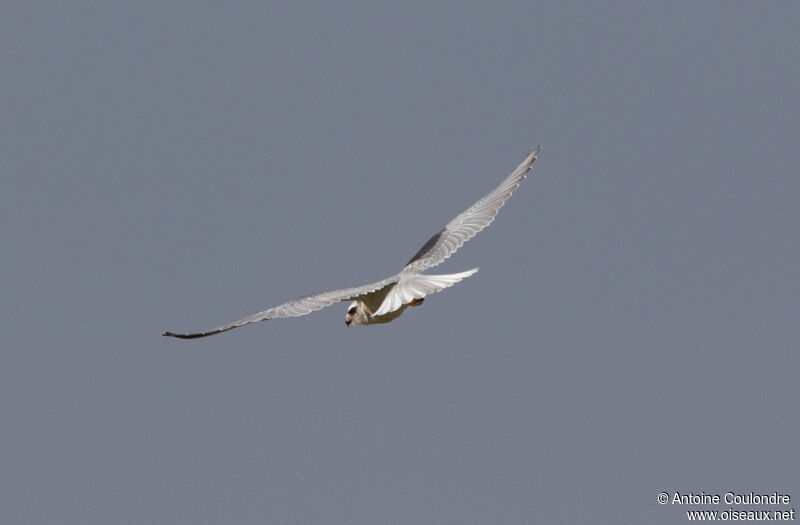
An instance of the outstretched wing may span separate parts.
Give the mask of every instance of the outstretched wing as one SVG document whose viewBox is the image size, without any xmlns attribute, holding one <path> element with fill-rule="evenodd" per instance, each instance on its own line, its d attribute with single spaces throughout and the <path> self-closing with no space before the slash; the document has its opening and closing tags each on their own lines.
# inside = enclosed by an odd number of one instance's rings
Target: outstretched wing
<svg viewBox="0 0 800 525">
<path fill-rule="evenodd" d="M 257 322 L 271 319 L 295 317 L 303 316 L 333 304 L 340 301 L 351 300 L 377 291 L 398 281 L 400 275 L 396 275 L 378 282 L 362 286 L 328 291 L 301 297 L 280 305 L 213 329 L 201 332 L 183 334 L 166 331 L 161 335 L 185 339 L 205 337 Z"/>
<path fill-rule="evenodd" d="M 525 178 L 532 168 L 542 148 L 540 145 L 528 155 L 518 167 L 496 188 L 450 222 L 439 232 L 429 239 L 407 264 L 402 273 L 417 273 L 441 263 L 449 257 L 468 240 L 485 228 L 492 222 L 500 209 Z"/>
</svg>

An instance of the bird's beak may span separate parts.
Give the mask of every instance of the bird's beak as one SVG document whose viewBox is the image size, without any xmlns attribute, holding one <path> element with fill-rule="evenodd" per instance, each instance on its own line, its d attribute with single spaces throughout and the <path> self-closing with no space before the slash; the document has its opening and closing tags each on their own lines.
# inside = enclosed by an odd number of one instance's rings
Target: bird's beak
<svg viewBox="0 0 800 525">
<path fill-rule="evenodd" d="M 345 323 L 348 326 L 350 326 L 351 322 L 350 320 L 346 320 Z"/>
</svg>

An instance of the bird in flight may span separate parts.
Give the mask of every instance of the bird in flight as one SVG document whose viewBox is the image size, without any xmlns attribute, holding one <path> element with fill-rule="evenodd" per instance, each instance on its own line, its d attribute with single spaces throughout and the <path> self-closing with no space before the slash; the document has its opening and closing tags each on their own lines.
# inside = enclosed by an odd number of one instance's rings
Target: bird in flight
<svg viewBox="0 0 800 525">
<path fill-rule="evenodd" d="M 166 331 L 161 335 L 185 339 L 191 339 L 205 337 L 264 320 L 302 316 L 341 301 L 352 301 L 348 307 L 345 318 L 345 324 L 368 325 L 389 322 L 399 317 L 408 306 L 419 306 L 427 295 L 440 291 L 474 274 L 478 268 L 458 273 L 442 275 L 426 274 L 422 272 L 443 262 L 467 241 L 489 225 L 493 221 L 499 210 L 530 172 L 542 148 L 541 145 L 528 154 L 522 162 L 500 185 L 455 218 L 429 239 L 398 274 L 372 284 L 323 292 L 305 296 L 210 330 L 193 333 L 177 333 Z"/>
</svg>

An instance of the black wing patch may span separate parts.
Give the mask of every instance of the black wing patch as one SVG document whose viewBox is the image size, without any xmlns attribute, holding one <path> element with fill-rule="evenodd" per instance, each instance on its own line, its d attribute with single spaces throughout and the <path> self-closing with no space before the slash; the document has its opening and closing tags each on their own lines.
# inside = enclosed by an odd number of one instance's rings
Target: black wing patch
<svg viewBox="0 0 800 525">
<path fill-rule="evenodd" d="M 444 228 L 432 236 L 412 258 L 408 262 L 406 266 L 424 257 L 436 244 L 444 232 L 446 228 Z"/>
</svg>

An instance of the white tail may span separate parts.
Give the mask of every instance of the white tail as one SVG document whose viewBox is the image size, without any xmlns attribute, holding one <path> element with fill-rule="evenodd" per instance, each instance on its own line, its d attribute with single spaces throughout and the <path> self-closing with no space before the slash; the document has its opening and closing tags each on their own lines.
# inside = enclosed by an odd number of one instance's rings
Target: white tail
<svg viewBox="0 0 800 525">
<path fill-rule="evenodd" d="M 421 299 L 430 294 L 438 292 L 455 284 L 477 272 L 477 268 L 458 273 L 442 275 L 431 275 L 416 273 L 402 274 L 398 281 L 387 294 L 381 305 L 373 315 L 378 316 L 392 312 L 415 299 Z"/>
</svg>

